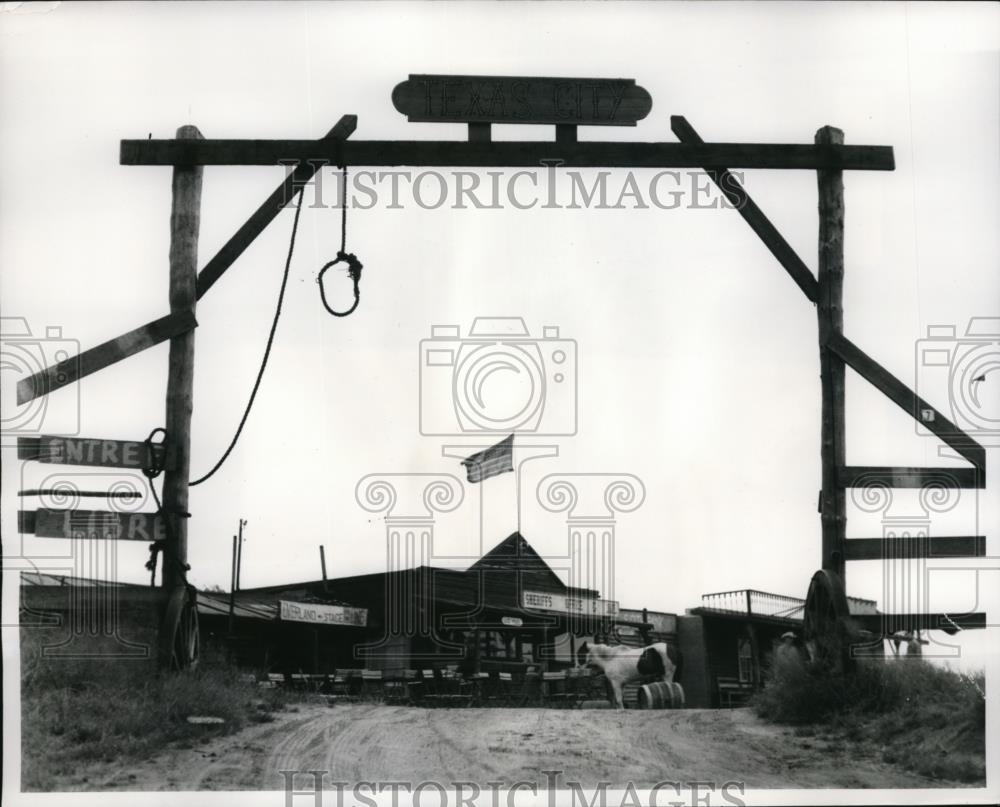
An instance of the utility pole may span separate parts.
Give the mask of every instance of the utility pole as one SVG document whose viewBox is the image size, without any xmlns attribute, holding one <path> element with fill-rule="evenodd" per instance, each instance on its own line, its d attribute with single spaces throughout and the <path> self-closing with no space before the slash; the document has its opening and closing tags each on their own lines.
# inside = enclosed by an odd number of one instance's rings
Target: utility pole
<svg viewBox="0 0 1000 807">
<path fill-rule="evenodd" d="M 327 571 L 324 546 L 322 544 L 319 546 L 321 565 L 321 569 L 324 591 L 327 591 Z"/>
<path fill-rule="evenodd" d="M 822 568 L 835 571 L 842 581 L 845 573 L 846 508 L 845 491 L 838 479 L 838 469 L 845 466 L 845 363 L 831 348 L 830 339 L 843 334 L 844 222 L 844 195 L 843 174 L 841 170 L 819 169 L 817 173 L 818 185 L 819 234 L 818 273 L 819 297 L 817 307 L 819 339 L 822 407 L 821 442 L 822 486 L 821 496 Z M 826 125 L 816 133 L 815 142 L 818 146 L 843 145 L 844 136 L 841 130 Z"/>
<path fill-rule="evenodd" d="M 241 590 L 242 548 L 243 542 L 243 529 L 248 523 L 245 519 L 241 518 L 239 522 L 238 543 L 236 562 L 235 590 Z"/>
<path fill-rule="evenodd" d="M 191 421 L 193 402 L 194 347 L 195 330 L 191 329 L 170 339 L 165 423 L 168 449 L 173 451 L 174 462 L 164 473 L 162 506 L 164 518 L 169 527 L 162 574 L 162 586 L 169 592 L 185 584 L 187 559 Z M 173 168 L 170 251 L 169 302 L 171 314 L 195 313 L 196 293 L 200 208 L 203 168 L 199 165 L 180 165 Z M 178 140 L 196 140 L 203 138 L 196 126 L 185 125 L 176 130 Z"/>
<path fill-rule="evenodd" d="M 237 535 L 233 535 L 232 555 L 231 564 L 231 581 L 229 602 L 228 631 L 229 636 L 233 637 L 234 625 L 235 596 L 237 576 L 237 564 L 238 544 L 239 540 Z"/>
</svg>

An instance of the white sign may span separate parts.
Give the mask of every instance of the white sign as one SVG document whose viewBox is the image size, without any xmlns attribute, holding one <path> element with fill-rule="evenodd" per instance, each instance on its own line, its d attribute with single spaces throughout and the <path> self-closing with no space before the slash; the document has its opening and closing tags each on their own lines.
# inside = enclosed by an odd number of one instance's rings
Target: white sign
<svg viewBox="0 0 1000 807">
<path fill-rule="evenodd" d="M 532 610 L 551 611 L 563 613 L 608 617 L 616 615 L 618 611 L 618 603 L 614 601 L 592 598 L 576 597 L 544 592 L 523 591 L 523 608 Z"/>
<path fill-rule="evenodd" d="M 501 620 L 502 624 L 506 626 L 515 627 L 521 627 L 523 624 L 523 620 L 517 617 L 502 616 Z"/>
<path fill-rule="evenodd" d="M 284 621 L 291 621 L 330 625 L 346 625 L 364 627 L 367 623 L 367 609 L 312 603 L 299 603 L 280 600 L 280 618 Z"/>
</svg>

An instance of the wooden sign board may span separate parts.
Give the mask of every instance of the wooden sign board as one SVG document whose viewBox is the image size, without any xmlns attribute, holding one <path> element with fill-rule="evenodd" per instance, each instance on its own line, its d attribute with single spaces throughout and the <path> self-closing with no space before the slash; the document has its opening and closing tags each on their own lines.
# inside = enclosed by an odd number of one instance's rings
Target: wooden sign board
<svg viewBox="0 0 1000 807">
<path fill-rule="evenodd" d="M 151 467 L 162 467 L 169 455 L 162 444 L 154 444 L 151 458 L 144 442 L 73 437 L 41 436 L 41 437 L 18 437 L 18 458 L 24 460 L 35 460 L 43 463 L 140 469 Z"/>
<path fill-rule="evenodd" d="M 632 79 L 613 79 L 425 75 L 412 75 L 395 87 L 391 96 L 394 107 L 412 122 L 434 122 L 532 124 L 600 125 L 633 126 L 651 111 L 652 102 L 650 94 Z"/>
<path fill-rule="evenodd" d="M 302 603 L 280 600 L 280 617 L 282 621 L 292 621 L 328 625 L 343 625 L 361 627 L 367 626 L 367 609 L 315 603 Z"/>
<path fill-rule="evenodd" d="M 525 591 L 523 593 L 523 606 L 526 610 L 545 611 L 593 616 L 615 616 L 618 612 L 618 602 L 600 599 L 569 596 L 546 592 Z"/>
<path fill-rule="evenodd" d="M 49 538 L 154 541 L 164 540 L 168 537 L 164 520 L 160 515 L 152 513 L 81 510 L 53 510 L 41 508 L 36 511 L 19 511 L 19 533 L 33 533 L 39 537 Z"/>
</svg>

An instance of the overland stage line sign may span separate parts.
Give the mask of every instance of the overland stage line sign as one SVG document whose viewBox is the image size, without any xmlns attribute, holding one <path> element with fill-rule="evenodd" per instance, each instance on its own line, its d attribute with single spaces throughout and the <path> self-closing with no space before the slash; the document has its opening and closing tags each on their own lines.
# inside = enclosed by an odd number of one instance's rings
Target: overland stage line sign
<svg viewBox="0 0 1000 807">
<path fill-rule="evenodd" d="M 329 625 L 343 625 L 361 627 L 367 626 L 367 609 L 315 603 L 300 603 L 283 600 L 279 600 L 280 606 L 280 617 L 282 621 L 290 621 Z"/>
<path fill-rule="evenodd" d="M 599 125 L 634 126 L 651 111 L 652 99 L 648 92 L 631 79 L 561 78 L 432 75 L 413 75 L 394 87 L 392 101 L 398 111 L 407 115 L 410 122 L 428 122 Z"/>
</svg>

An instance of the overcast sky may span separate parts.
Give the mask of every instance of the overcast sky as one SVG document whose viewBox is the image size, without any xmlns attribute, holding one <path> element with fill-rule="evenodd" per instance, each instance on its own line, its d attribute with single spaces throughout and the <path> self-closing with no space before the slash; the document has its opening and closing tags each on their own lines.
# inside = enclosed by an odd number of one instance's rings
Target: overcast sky
<svg viewBox="0 0 1000 807">
<path fill-rule="evenodd" d="M 1000 317 L 999 13 L 997 5 L 777 4 L 395 5 L 227 4 L 75 5 L 7 10 L 0 19 L 0 303 L 4 317 L 24 317 L 36 337 L 53 326 L 80 348 L 90 347 L 167 313 L 170 168 L 118 165 L 121 138 L 171 137 L 179 125 L 196 124 L 207 138 L 309 138 L 322 136 L 344 113 L 359 115 L 355 139 L 461 139 L 463 126 L 410 123 L 391 106 L 391 91 L 410 73 L 632 77 L 651 93 L 653 110 L 636 128 L 584 129 L 580 139 L 672 141 L 669 116 L 683 114 L 707 141 L 806 143 L 827 123 L 844 129 L 846 143 L 893 146 L 897 170 L 846 175 L 845 334 L 951 417 L 948 365 L 917 369 L 918 342 L 932 325 L 955 325 L 954 357 L 983 347 L 962 337 L 971 317 Z M 458 325 L 457 351 L 476 317 L 521 317 L 540 345 L 547 425 L 577 409 L 576 434 L 554 438 L 518 437 L 522 455 L 541 444 L 559 452 L 523 466 L 521 527 L 528 540 L 557 566 L 567 551 L 567 514 L 544 511 L 534 494 L 548 474 L 630 474 L 642 481 L 642 506 L 615 516 L 614 596 L 623 606 L 682 612 L 707 592 L 750 587 L 802 597 L 820 559 L 819 372 L 815 310 L 750 230 L 696 172 L 660 188 L 682 192 L 678 209 L 660 210 L 648 197 L 653 170 L 633 174 L 647 207 L 616 209 L 453 209 L 455 176 L 442 172 L 449 194 L 435 210 L 436 180 L 425 183 L 424 208 L 405 190 L 393 207 L 383 181 L 375 205 L 348 212 L 348 248 L 365 263 L 360 310 L 343 320 L 325 314 L 314 280 L 339 247 L 339 209 L 304 206 L 284 306 L 268 370 L 240 443 L 218 475 L 191 491 L 190 561 L 195 584 L 229 586 L 231 537 L 241 516 L 247 519 L 243 586 L 318 579 L 321 542 L 333 577 L 386 568 L 385 514 L 365 511 L 354 497 L 358 481 L 369 474 L 450 474 L 464 482 L 463 468 L 442 446 L 487 445 L 497 438 L 425 436 L 420 427 L 421 343 L 436 325 Z M 229 442 L 250 393 L 270 326 L 294 217 L 285 210 L 197 306 L 192 475 L 208 471 Z M 140 439 L 164 421 L 167 345 L 160 345 L 49 396 L 44 433 Z M 852 465 L 956 465 L 897 408 L 849 370 L 847 385 L 847 458 Z M 434 564 L 464 567 L 518 526 L 513 474 L 465 487 L 462 504 L 434 520 Z M 203 265 L 284 177 L 279 167 L 208 167 L 204 172 L 199 263 Z M 2 521 L 5 551 L 57 572 L 74 573 L 66 541 L 27 537 L 16 546 L 17 489 L 65 479 L 94 490 L 115 479 L 51 465 L 21 465 L 5 446 Z M 816 266 L 816 177 L 809 171 L 747 171 L 746 188 L 807 264 Z M 977 579 L 997 591 L 997 448 L 988 442 L 989 488 L 930 518 L 930 534 L 987 534 L 991 553 Z M 941 571 L 974 563 L 935 561 L 923 584 L 932 608 L 960 611 L 987 607 L 975 599 L 976 571 Z M 887 603 L 881 563 L 851 564 L 847 593 Z M 145 582 L 146 544 L 118 544 L 117 576 Z M 998 424 L 999 370 L 978 386 L 977 424 Z M 577 365 L 558 385 L 545 326 L 555 326 Z M 849 506 L 848 536 L 881 536 L 883 515 Z M 486 399 L 523 394 L 526 376 L 508 372 L 488 377 Z M 924 515 L 914 491 L 899 491 L 889 516 L 912 521 Z M 493 127 L 497 139 L 552 139 L 552 127 Z M 447 397 L 455 369 L 433 366 L 423 385 Z M 2 394 L 6 429 L 17 413 L 6 369 Z M 612 207 L 628 177 L 616 170 L 607 179 Z M 565 199 L 573 181 L 563 173 L 553 187 Z M 454 410 L 439 407 L 429 418 L 455 423 Z"/>
</svg>

